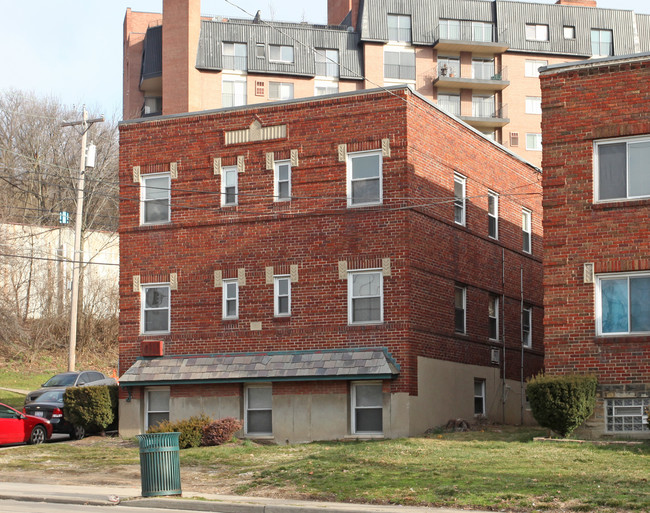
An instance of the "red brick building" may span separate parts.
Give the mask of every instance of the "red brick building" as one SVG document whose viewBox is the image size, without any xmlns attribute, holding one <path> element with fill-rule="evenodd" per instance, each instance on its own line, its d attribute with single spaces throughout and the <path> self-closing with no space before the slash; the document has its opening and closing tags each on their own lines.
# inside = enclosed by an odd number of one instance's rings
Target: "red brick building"
<svg viewBox="0 0 650 513">
<path fill-rule="evenodd" d="M 403 85 L 386 89 L 127 121 L 120 124 L 120 234 L 121 242 L 120 315 L 121 433 L 136 434 L 162 418 L 176 419 L 203 412 L 214 417 L 234 416 L 245 420 L 244 436 L 270 438 L 278 442 L 353 437 L 394 437 L 420 433 L 451 418 L 481 416 L 517 424 L 525 418 L 521 379 L 541 369 L 543 358 L 541 183 L 540 171 Z"/>
<path fill-rule="evenodd" d="M 643 407 L 650 404 L 650 181 L 650 53 L 549 67 L 542 73 L 544 158 L 544 286 L 546 371 L 552 373 L 594 373 L 600 382 L 596 412 L 586 426 L 586 431 L 597 436 L 613 434 L 648 437 L 648 427 L 644 424 Z"/>
</svg>

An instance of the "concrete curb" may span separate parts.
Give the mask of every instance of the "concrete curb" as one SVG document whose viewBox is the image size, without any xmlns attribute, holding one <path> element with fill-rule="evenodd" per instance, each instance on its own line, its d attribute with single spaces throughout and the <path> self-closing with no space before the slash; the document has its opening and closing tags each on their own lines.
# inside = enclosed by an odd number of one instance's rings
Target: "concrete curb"
<svg viewBox="0 0 650 513">
<path fill-rule="evenodd" d="M 8 495 L 0 494 L 0 500 L 10 500 L 24 502 L 35 502 L 42 503 L 63 504 L 98 506 L 116 505 L 118 503 L 114 503 L 107 500 L 103 500 L 87 499 L 69 496 L 61 497 L 55 497 L 43 495 L 39 496 L 13 495 Z"/>
</svg>

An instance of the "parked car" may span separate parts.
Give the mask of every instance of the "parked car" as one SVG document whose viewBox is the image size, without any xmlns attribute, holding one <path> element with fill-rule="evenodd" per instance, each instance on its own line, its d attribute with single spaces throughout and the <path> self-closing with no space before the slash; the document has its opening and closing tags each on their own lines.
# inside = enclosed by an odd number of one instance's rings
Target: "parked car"
<svg viewBox="0 0 650 513">
<path fill-rule="evenodd" d="M 50 439 L 53 431 L 52 426 L 47 419 L 24 414 L 7 405 L 0 403 L 0 445 L 5 444 L 25 443 L 34 444 L 39 444 Z"/>
<path fill-rule="evenodd" d="M 55 375 L 43 384 L 41 389 L 30 392 L 25 397 L 25 405 L 33 401 L 50 388 L 62 388 L 72 386 L 84 386 L 107 385 L 118 384 L 114 378 L 109 378 L 99 371 L 71 371 Z"/>
<path fill-rule="evenodd" d="M 43 419 L 47 419 L 50 423 L 54 433 L 68 434 L 72 438 L 77 440 L 82 439 L 85 435 L 85 429 L 81 426 L 75 426 L 64 418 L 64 395 L 67 387 L 65 388 L 56 388 L 48 390 L 43 393 L 35 400 L 25 405 L 23 409 L 24 413 Z"/>
</svg>

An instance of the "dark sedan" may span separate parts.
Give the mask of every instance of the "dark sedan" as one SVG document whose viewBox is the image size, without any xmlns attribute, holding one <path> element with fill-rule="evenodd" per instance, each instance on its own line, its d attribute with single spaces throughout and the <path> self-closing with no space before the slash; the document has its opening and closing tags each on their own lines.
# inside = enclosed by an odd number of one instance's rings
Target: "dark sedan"
<svg viewBox="0 0 650 513">
<path fill-rule="evenodd" d="M 98 371 L 71 371 L 58 374 L 52 377 L 42 385 L 41 389 L 29 392 L 26 396 L 25 400 L 25 404 L 32 402 L 49 389 L 54 388 L 61 388 L 75 386 L 100 385 L 111 385 L 116 384 L 115 378 L 108 378 L 102 373 Z"/>
<path fill-rule="evenodd" d="M 57 388 L 48 390 L 43 393 L 35 400 L 25 405 L 23 409 L 24 413 L 48 420 L 51 424 L 54 433 L 61 433 L 70 435 L 71 438 L 78 440 L 84 438 L 85 432 L 83 427 L 74 425 L 65 419 L 64 414 L 64 396 L 66 388 Z"/>
<path fill-rule="evenodd" d="M 39 444 L 51 438 L 52 432 L 52 425 L 44 418 L 34 416 L 26 415 L 11 407 L 4 404 L 0 403 L 0 445 L 5 444 L 25 443 L 34 444 Z"/>
</svg>

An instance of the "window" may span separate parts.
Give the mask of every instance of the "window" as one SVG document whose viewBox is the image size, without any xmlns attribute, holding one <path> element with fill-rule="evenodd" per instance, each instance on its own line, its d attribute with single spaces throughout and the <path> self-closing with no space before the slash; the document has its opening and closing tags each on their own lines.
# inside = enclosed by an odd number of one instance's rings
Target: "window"
<svg viewBox="0 0 650 513">
<path fill-rule="evenodd" d="M 602 335 L 646 333 L 650 332 L 650 273 L 610 274 L 596 276 L 596 306 L 597 334 Z"/>
<path fill-rule="evenodd" d="M 459 57 L 441 57 L 441 55 L 438 59 L 438 69 L 439 75 L 445 77 L 447 76 L 453 78 L 460 76 L 460 61 Z"/>
<path fill-rule="evenodd" d="M 286 63 L 294 63 L 294 51 L 293 46 L 281 45 L 269 45 L 269 59 L 270 61 Z"/>
<path fill-rule="evenodd" d="M 485 415 L 486 411 L 485 408 L 486 400 L 485 396 L 486 384 L 485 379 L 474 379 L 474 415 Z"/>
<path fill-rule="evenodd" d="M 606 432 L 646 432 L 650 431 L 650 427 L 648 427 L 648 419 L 647 414 L 643 412 L 650 408 L 650 398 L 621 398 L 606 400 Z"/>
<path fill-rule="evenodd" d="M 168 333 L 170 330 L 170 287 L 166 284 L 151 285 L 143 286 L 141 290 L 141 303 L 142 307 L 141 330 L 143 334 L 154 333 Z"/>
<path fill-rule="evenodd" d="M 494 239 L 498 239 L 498 230 L 499 208 L 499 196 L 496 192 L 488 191 L 488 233 L 489 237 Z"/>
<path fill-rule="evenodd" d="M 495 97 L 492 95 L 488 96 L 472 96 L 472 116 L 480 118 L 490 118 L 496 116 L 495 107 Z"/>
<path fill-rule="evenodd" d="M 595 171 L 595 183 L 596 197 L 598 201 L 609 200 L 642 198 L 650 196 L 650 172 L 648 168 L 648 162 L 650 162 L 650 137 L 646 137 L 623 140 L 596 142 L 594 159 Z"/>
<path fill-rule="evenodd" d="M 144 101 L 143 112 L 143 116 L 149 116 L 163 113 L 162 112 L 162 97 L 156 96 L 145 96 Z"/>
<path fill-rule="evenodd" d="M 265 56 L 265 47 L 264 43 L 257 43 L 256 46 L 256 57 L 259 58 L 264 58 Z"/>
<path fill-rule="evenodd" d="M 351 383 L 352 434 L 383 434 L 383 395 L 381 383 Z"/>
<path fill-rule="evenodd" d="M 291 166 L 290 161 L 277 161 L 274 165 L 274 201 L 286 201 L 291 200 Z"/>
<path fill-rule="evenodd" d="M 499 297 L 495 295 L 490 295 L 488 303 L 489 329 L 489 338 L 492 340 L 499 340 Z"/>
<path fill-rule="evenodd" d="M 522 209 L 522 219 L 523 251 L 527 253 L 531 253 L 532 249 L 532 235 L 531 226 L 532 216 L 532 212 L 526 209 Z"/>
<path fill-rule="evenodd" d="M 533 151 L 542 151 L 542 133 L 526 133 L 526 150 Z"/>
<path fill-rule="evenodd" d="M 491 80 L 495 75 L 495 66 L 494 59 L 483 59 L 473 58 L 472 61 L 472 78 L 476 79 L 485 80 Z"/>
<path fill-rule="evenodd" d="M 517 147 L 519 144 L 519 132 L 510 132 L 510 146 L 513 147 Z"/>
<path fill-rule="evenodd" d="M 411 43 L 411 17 L 408 15 L 404 15 L 388 14 L 387 18 L 388 22 L 388 39 L 392 42 L 400 42 Z"/>
<path fill-rule="evenodd" d="M 145 420 L 145 431 L 152 427 L 156 426 L 162 422 L 169 420 L 169 412 L 170 392 L 168 388 L 147 388 L 145 391 L 145 409 L 146 413 Z"/>
<path fill-rule="evenodd" d="M 381 152 L 374 151 L 372 152 L 365 152 L 348 154 L 347 163 L 347 188 L 348 206 L 360 206 L 378 204 L 382 203 L 382 157 Z"/>
<path fill-rule="evenodd" d="M 238 204 L 238 170 L 236 166 L 230 166 L 222 168 L 221 179 L 221 206 L 233 206 Z"/>
<path fill-rule="evenodd" d="M 592 55 L 605 57 L 614 55 L 613 48 L 613 35 L 612 30 L 592 29 L 591 32 L 591 41 Z"/>
<path fill-rule="evenodd" d="M 370 324 L 383 322 L 383 280 L 382 271 L 352 271 L 348 272 L 348 320 L 349 324 Z"/>
<path fill-rule="evenodd" d="M 493 42 L 493 24 L 485 22 L 472 22 L 472 40 L 479 42 Z"/>
<path fill-rule="evenodd" d="M 534 78 L 539 77 L 539 68 L 544 67 L 548 65 L 548 60 L 525 60 L 525 76 Z"/>
<path fill-rule="evenodd" d="M 445 20 L 441 19 L 439 27 L 440 27 L 440 39 L 459 40 L 461 39 L 460 30 L 460 20 Z"/>
<path fill-rule="evenodd" d="M 575 26 L 565 26 L 564 25 L 563 30 L 564 39 L 569 40 L 576 39 L 576 33 Z"/>
<path fill-rule="evenodd" d="M 322 77 L 339 78 L 339 51 L 332 49 L 316 49 L 315 54 L 316 75 Z"/>
<path fill-rule="evenodd" d="M 288 100 L 294 98 L 294 83 L 274 82 L 269 82 L 269 99 L 274 100 Z"/>
<path fill-rule="evenodd" d="M 170 222 L 170 214 L 171 178 L 169 173 L 141 176 L 141 224 L 155 224 Z"/>
<path fill-rule="evenodd" d="M 532 348 L 532 308 L 528 307 L 524 307 L 522 311 L 522 332 L 521 336 L 522 340 L 522 345 L 527 348 Z"/>
<path fill-rule="evenodd" d="M 223 310 L 223 319 L 238 319 L 238 314 L 239 298 L 238 283 L 237 279 L 231 279 L 227 280 L 223 280 L 222 284 L 223 300 L 222 298 Z"/>
<path fill-rule="evenodd" d="M 526 24 L 525 29 L 526 36 L 526 40 L 533 41 L 549 41 L 548 30 L 548 25 L 542 24 Z"/>
<path fill-rule="evenodd" d="M 466 287 L 462 286 L 455 286 L 455 331 L 458 333 L 466 333 Z"/>
<path fill-rule="evenodd" d="M 454 219 L 457 224 L 465 225 L 466 221 L 466 179 L 464 176 L 454 173 Z"/>
<path fill-rule="evenodd" d="M 315 86 L 314 95 L 318 96 L 330 94 L 335 94 L 339 92 L 339 86 L 338 82 L 334 80 L 330 81 L 322 80 L 315 81 Z"/>
<path fill-rule="evenodd" d="M 245 431 L 247 435 L 253 435 L 260 436 L 272 434 L 272 386 L 267 386 L 249 385 L 245 387 Z"/>
<path fill-rule="evenodd" d="M 263 81 L 255 81 L 255 96 L 263 97 L 265 94 L 265 82 Z"/>
<path fill-rule="evenodd" d="M 438 93 L 438 106 L 455 116 L 460 116 L 461 112 L 461 102 L 459 94 L 454 94 Z"/>
<path fill-rule="evenodd" d="M 291 284 L 289 276 L 274 276 L 274 314 L 276 317 L 285 316 L 291 316 Z"/>
<path fill-rule="evenodd" d="M 542 114 L 541 101 L 541 97 L 531 97 L 527 96 L 525 100 L 525 112 L 528 114 Z"/>
<path fill-rule="evenodd" d="M 415 52 L 411 49 L 390 49 L 388 46 L 384 53 L 384 75 L 385 79 L 402 80 L 415 80 Z"/>
<path fill-rule="evenodd" d="M 480 129 L 480 132 L 487 138 L 493 141 L 498 142 L 497 140 L 497 136 L 498 136 L 497 132 L 495 129 L 489 130 L 491 129 Z"/>
<path fill-rule="evenodd" d="M 224 70 L 230 70 L 247 71 L 247 45 L 244 43 L 232 43 L 224 42 L 222 48 L 222 64 Z"/>
<path fill-rule="evenodd" d="M 222 107 L 231 107 L 243 105 L 246 105 L 247 101 L 247 85 L 246 78 L 242 76 L 232 76 L 224 75 L 222 82 Z"/>
</svg>

